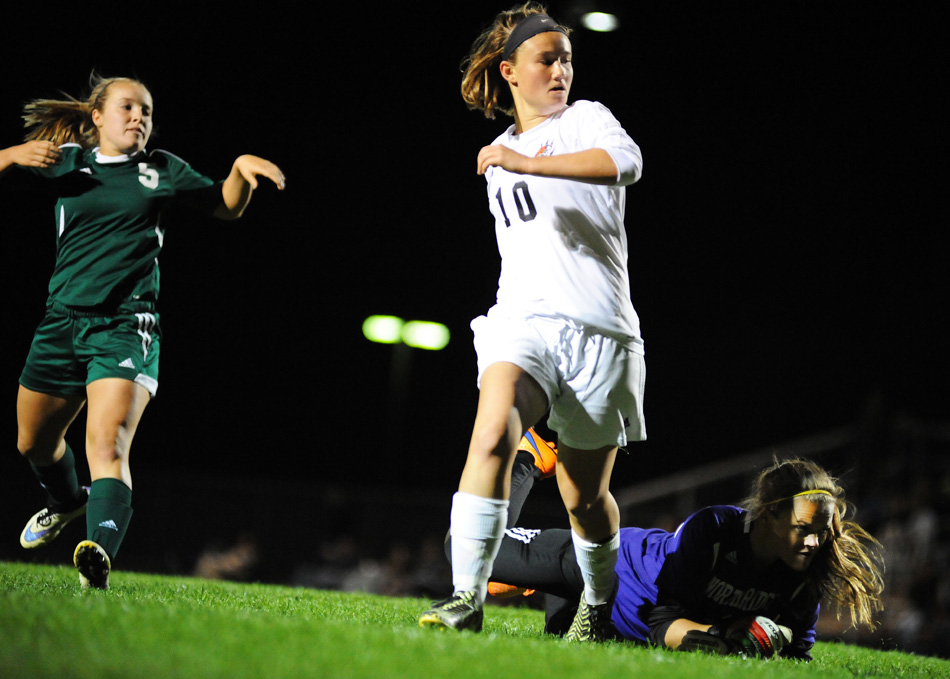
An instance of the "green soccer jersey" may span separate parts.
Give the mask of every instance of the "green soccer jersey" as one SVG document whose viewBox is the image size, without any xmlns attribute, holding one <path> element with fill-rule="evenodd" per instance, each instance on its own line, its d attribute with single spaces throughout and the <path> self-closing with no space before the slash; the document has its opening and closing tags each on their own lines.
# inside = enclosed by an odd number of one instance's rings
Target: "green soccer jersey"
<svg viewBox="0 0 950 679">
<path fill-rule="evenodd" d="M 74 144 L 64 144 L 60 162 L 49 168 L 32 170 L 37 174 L 51 180 L 56 197 L 56 261 L 49 287 L 50 299 L 70 307 L 116 307 L 123 302 L 135 300 L 156 301 L 159 293 L 159 273 L 158 256 L 163 245 L 164 230 L 160 224 L 161 213 L 171 202 L 180 201 L 209 214 L 221 203 L 220 186 L 174 155 L 159 150 L 120 157 L 117 162 Z"/>
</svg>

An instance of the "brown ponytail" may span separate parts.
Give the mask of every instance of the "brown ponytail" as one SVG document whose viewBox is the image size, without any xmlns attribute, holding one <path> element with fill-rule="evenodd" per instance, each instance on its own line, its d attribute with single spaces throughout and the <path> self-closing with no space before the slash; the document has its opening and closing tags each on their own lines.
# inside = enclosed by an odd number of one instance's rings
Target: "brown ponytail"
<svg viewBox="0 0 950 679">
<path fill-rule="evenodd" d="M 461 67 L 463 74 L 461 89 L 462 98 L 470 109 L 483 111 L 486 118 L 494 119 L 496 110 L 513 117 L 514 111 L 514 104 L 507 82 L 502 78 L 499 69 L 506 41 L 517 24 L 532 14 L 546 13 L 545 7 L 537 2 L 526 2 L 507 11 L 499 12 L 492 25 L 483 31 L 474 42 L 469 54 L 462 62 Z M 567 35 L 570 29 L 562 27 Z M 509 60 L 514 62 L 514 54 Z"/>
</svg>

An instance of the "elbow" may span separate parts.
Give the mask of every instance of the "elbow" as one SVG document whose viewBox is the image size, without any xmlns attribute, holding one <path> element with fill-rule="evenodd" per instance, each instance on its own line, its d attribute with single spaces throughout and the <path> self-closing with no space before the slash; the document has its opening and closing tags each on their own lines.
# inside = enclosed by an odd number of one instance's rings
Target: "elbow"
<svg viewBox="0 0 950 679">
<path fill-rule="evenodd" d="M 243 215 L 244 209 L 243 208 L 228 208 L 226 205 L 222 204 L 214 211 L 213 216 L 218 219 L 226 221 L 233 221 L 238 219 Z"/>
<path fill-rule="evenodd" d="M 624 187 L 635 183 L 639 180 L 642 173 L 642 158 L 638 150 L 622 149 L 611 149 L 609 152 L 604 149 L 610 157 L 613 171 L 610 184 L 616 187 Z"/>
<path fill-rule="evenodd" d="M 629 186 L 639 181 L 642 173 L 641 165 L 637 164 L 618 172 L 617 186 Z"/>
</svg>

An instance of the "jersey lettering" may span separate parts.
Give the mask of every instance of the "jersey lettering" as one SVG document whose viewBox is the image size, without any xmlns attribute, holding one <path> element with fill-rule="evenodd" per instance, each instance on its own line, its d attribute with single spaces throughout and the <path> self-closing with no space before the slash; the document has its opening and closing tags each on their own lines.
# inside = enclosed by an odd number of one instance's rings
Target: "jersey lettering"
<svg viewBox="0 0 950 679">
<path fill-rule="evenodd" d="M 761 610 L 777 596 L 773 593 L 761 591 L 754 588 L 750 588 L 746 590 L 741 590 L 713 576 L 707 585 L 706 592 L 707 597 L 718 604 L 746 611 Z"/>
<path fill-rule="evenodd" d="M 139 180 L 142 185 L 150 189 L 157 189 L 159 182 L 159 172 L 153 168 L 150 168 L 147 163 L 139 163 Z"/>
<path fill-rule="evenodd" d="M 500 187 L 495 197 L 498 202 L 506 227 L 510 227 L 510 221 L 507 215 L 502 198 L 502 193 Z"/>
<path fill-rule="evenodd" d="M 518 215 L 522 222 L 528 222 L 534 220 L 537 216 L 537 212 L 529 191 L 526 181 L 519 181 L 512 187 L 512 195 Z M 495 196 L 502 214 L 506 227 L 510 227 L 511 223 L 505 209 L 501 187 Z"/>
</svg>

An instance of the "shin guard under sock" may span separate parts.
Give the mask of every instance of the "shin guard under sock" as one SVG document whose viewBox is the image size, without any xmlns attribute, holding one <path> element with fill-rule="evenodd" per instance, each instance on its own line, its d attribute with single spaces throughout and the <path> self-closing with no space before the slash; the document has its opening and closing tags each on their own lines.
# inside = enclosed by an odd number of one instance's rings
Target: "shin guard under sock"
<svg viewBox="0 0 950 679">
<path fill-rule="evenodd" d="M 132 514 L 131 500 L 132 490 L 120 480 L 109 478 L 92 481 L 86 513 L 87 539 L 98 543 L 107 553 L 111 560 L 115 558 L 127 530 Z"/>
<path fill-rule="evenodd" d="M 585 584 L 585 600 L 592 605 L 599 605 L 607 602 L 612 594 L 616 580 L 615 568 L 618 556 L 619 546 L 619 533 L 615 533 L 606 541 L 602 543 L 593 543 L 585 540 L 572 530 L 572 539 L 578 564 Z"/>
<path fill-rule="evenodd" d="M 489 577 L 504 534 L 507 516 L 508 501 L 481 497 L 461 492 L 454 494 L 451 515 L 451 547 L 454 591 L 475 590 L 477 603 L 481 605 L 486 597 Z"/>
</svg>

